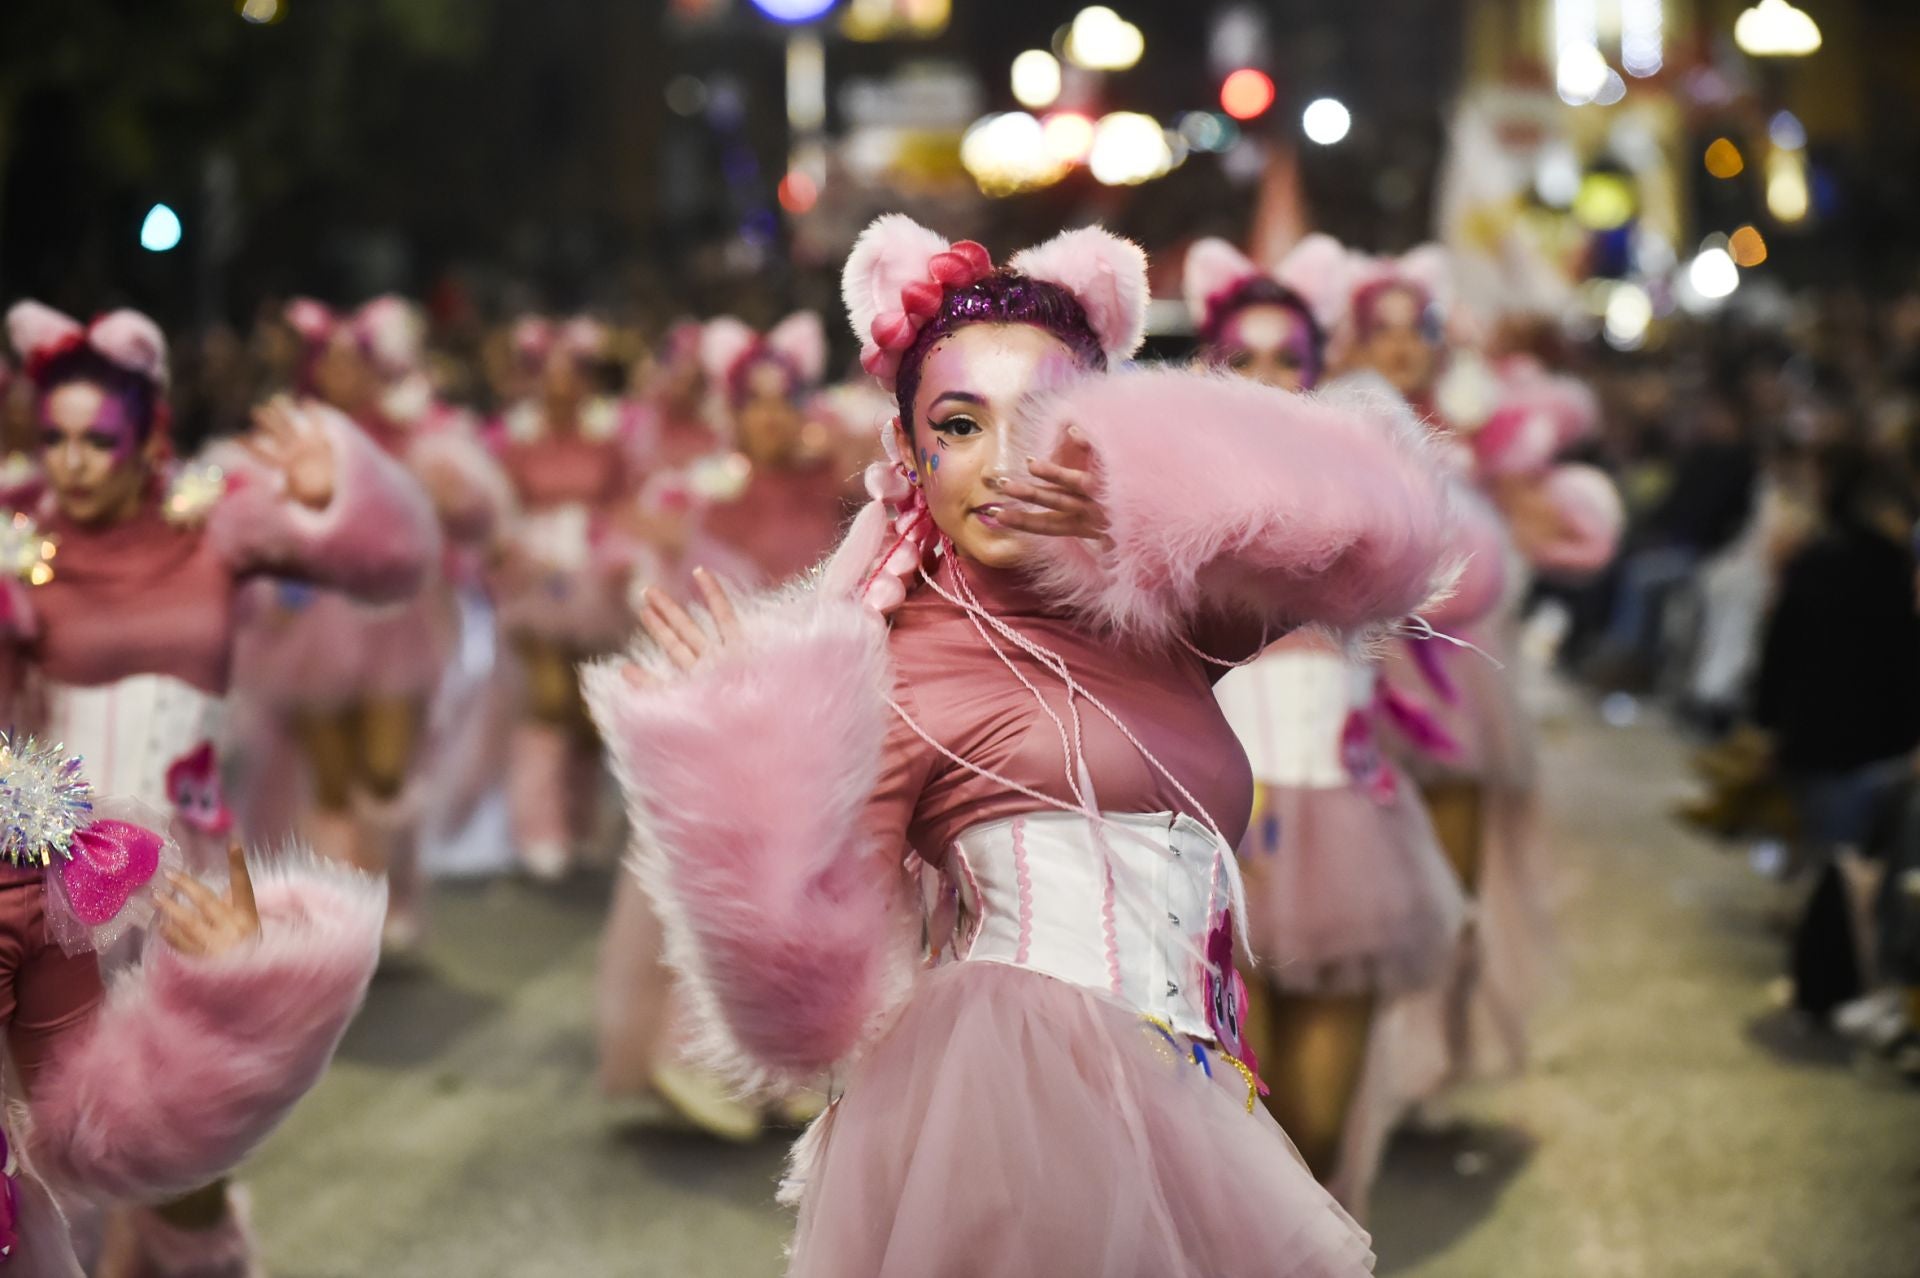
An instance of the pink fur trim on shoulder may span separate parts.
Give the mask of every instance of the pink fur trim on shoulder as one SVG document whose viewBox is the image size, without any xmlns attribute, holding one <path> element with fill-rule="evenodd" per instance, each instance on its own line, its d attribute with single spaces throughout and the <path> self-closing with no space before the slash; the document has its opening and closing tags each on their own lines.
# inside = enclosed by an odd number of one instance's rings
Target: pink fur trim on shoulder
<svg viewBox="0 0 1920 1278">
<path fill-rule="evenodd" d="M 1462 477 L 1452 477 L 1446 482 L 1453 516 L 1453 534 L 1448 547 L 1449 557 L 1458 569 L 1446 592 L 1422 605 L 1420 615 L 1434 626 L 1453 631 L 1488 616 L 1499 606 L 1507 586 L 1509 540 L 1503 519 L 1489 500 Z"/>
<path fill-rule="evenodd" d="M 1451 516 L 1424 430 L 1409 419 L 1377 419 L 1358 409 L 1284 392 L 1226 374 L 1155 368 L 1093 376 L 1027 407 L 1022 416 L 1031 456 L 1048 456 L 1068 423 L 1076 425 L 1093 450 L 1100 498 L 1109 523 L 1110 549 L 1075 540 L 1034 538 L 1033 571 L 1043 591 L 1098 623 L 1150 639 L 1173 640 L 1206 611 L 1261 619 L 1275 634 L 1309 623 L 1352 634 L 1403 616 L 1429 597 L 1440 580 Z"/>
<path fill-rule="evenodd" d="M 1206 237 L 1195 242 L 1188 248 L 1182 267 L 1182 294 L 1195 328 L 1204 328 L 1210 318 L 1211 302 L 1247 279 L 1261 273 L 1247 256 L 1226 240 L 1218 237 Z"/>
<path fill-rule="evenodd" d="M 1066 231 L 1043 243 L 1016 254 L 1007 264 L 1014 272 L 1060 285 L 1079 300 L 1111 366 L 1116 367 L 1136 353 L 1145 335 L 1145 314 L 1148 297 L 1146 255 L 1139 246 L 1096 226 Z"/>
<path fill-rule="evenodd" d="M 444 417 L 414 434 L 406 453 L 406 466 L 432 499 L 434 512 L 447 539 L 462 546 L 483 546 L 511 519 L 516 503 L 512 481 L 480 437 L 478 430 L 461 418 Z"/>
<path fill-rule="evenodd" d="M 319 1079 L 363 998 L 376 963 L 386 902 L 383 882 L 299 857 L 254 872 L 263 931 L 258 938 L 214 959 L 187 958 L 154 941 L 138 965 L 113 984 L 97 1016 L 42 1072 L 30 1101 L 28 1147 L 34 1165 L 53 1185 L 90 1196 L 151 1201 L 205 1184 L 227 1173 L 250 1153 Z"/>
<path fill-rule="evenodd" d="M 1616 486 L 1607 475 L 1590 465 L 1564 464 L 1553 467 L 1542 481 L 1544 495 L 1560 515 L 1560 537 L 1548 546 L 1533 549 L 1531 558 L 1541 570 L 1563 578 L 1590 575 L 1605 567 L 1616 553 L 1624 523 L 1624 509 Z"/>
<path fill-rule="evenodd" d="M 311 401 L 296 410 L 310 428 L 324 433 L 332 450 L 335 471 L 333 499 L 318 511 L 301 505 L 285 495 L 283 476 L 262 466 L 238 446 L 216 449 L 212 455 L 230 470 L 227 492 L 209 516 L 208 533 L 225 560 L 241 572 L 270 572 L 344 590 L 368 601 L 399 600 L 416 592 L 439 556 L 440 538 L 432 509 L 418 483 L 342 413 Z"/>
<path fill-rule="evenodd" d="M 903 844 L 861 829 L 862 815 L 878 784 L 889 717 L 886 627 L 854 602 L 803 594 L 746 610 L 741 641 L 727 646 L 689 677 L 661 674 L 655 686 L 635 689 L 613 661 L 588 667 L 583 675 L 585 696 L 610 750 L 635 826 L 635 868 L 656 903 L 667 936 L 668 959 L 683 973 L 715 1064 L 749 1085 L 808 1082 L 864 1044 L 901 996 L 914 968 L 918 919 L 904 896 Z"/>
</svg>

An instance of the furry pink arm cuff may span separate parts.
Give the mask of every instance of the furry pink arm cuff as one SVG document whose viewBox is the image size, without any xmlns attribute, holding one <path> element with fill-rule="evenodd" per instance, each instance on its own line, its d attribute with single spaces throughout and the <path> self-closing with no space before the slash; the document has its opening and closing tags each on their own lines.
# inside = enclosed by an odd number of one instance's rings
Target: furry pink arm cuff
<svg viewBox="0 0 1920 1278">
<path fill-rule="evenodd" d="M 690 675 L 662 673 L 651 687 L 634 687 L 614 662 L 588 667 L 583 678 L 587 700 L 614 759 L 636 830 L 634 868 L 653 897 L 666 930 L 668 958 L 683 975 L 715 1064 L 749 1086 L 807 1083 L 866 1041 L 911 977 L 916 926 L 904 895 L 904 835 L 862 820 L 880 782 L 891 681 L 884 624 L 850 600 L 804 594 L 742 611 L 742 640 L 721 648 Z"/>
<path fill-rule="evenodd" d="M 458 544 L 474 546 L 488 544 L 509 519 L 515 504 L 512 486 L 504 471 L 478 438 L 462 428 L 452 425 L 421 432 L 408 449 L 407 463 L 430 494 L 447 536 Z"/>
<path fill-rule="evenodd" d="M 326 507 L 314 511 L 288 498 L 280 475 L 263 468 L 240 448 L 220 449 L 214 457 L 231 471 L 229 490 L 209 515 L 208 532 L 228 562 L 241 571 L 274 573 L 340 589 L 373 602 L 403 599 L 417 591 L 440 553 L 440 538 L 431 506 L 413 478 L 345 417 L 332 409 L 310 403 L 301 405 L 301 414 L 326 434 L 332 449 L 335 471 L 333 498 Z"/>
<path fill-rule="evenodd" d="M 1047 457 L 1067 424 L 1077 425 L 1095 452 L 1096 484 L 1110 526 L 1111 548 L 1066 538 L 1037 540 L 1035 574 L 1042 589 L 1096 623 L 1153 639 L 1174 639 L 1208 611 L 1263 620 L 1274 635 L 1310 622 L 1347 636 L 1413 612 L 1442 584 L 1453 515 L 1424 431 L 1407 419 L 1275 390 L 1232 375 L 1161 368 L 1092 376 L 1028 406 L 1024 422 L 1031 456 Z"/>
<path fill-rule="evenodd" d="M 360 1004 L 377 961 L 386 890 L 380 881 L 303 859 L 254 872 L 262 935 L 226 954 L 209 959 L 187 958 L 155 941 L 138 964 L 113 984 L 95 1019 L 77 1032 L 38 1076 L 29 1105 L 27 1146 L 34 1169 L 58 1188 L 94 1197 L 152 1201 L 205 1184 L 230 1171 L 262 1141 L 320 1078 Z"/>
</svg>

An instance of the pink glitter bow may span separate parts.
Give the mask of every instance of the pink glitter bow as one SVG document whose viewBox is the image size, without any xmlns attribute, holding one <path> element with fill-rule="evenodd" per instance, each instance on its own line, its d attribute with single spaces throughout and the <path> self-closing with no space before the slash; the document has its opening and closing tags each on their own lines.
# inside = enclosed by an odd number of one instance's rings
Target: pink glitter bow
<svg viewBox="0 0 1920 1278">
<path fill-rule="evenodd" d="M 102 926 L 115 918 L 131 897 L 152 879 L 159 866 L 164 839 L 153 831 L 127 821 L 104 819 L 93 822 L 73 835 L 70 858 L 55 867 L 75 917 L 89 928 Z"/>
<path fill-rule="evenodd" d="M 946 290 L 968 287 L 993 271 L 989 251 L 975 241 L 959 241 L 928 259 L 928 278 L 913 281 L 901 288 L 900 309 L 883 312 L 873 319 L 861 360 L 862 367 L 890 391 L 894 387 L 902 357 L 912 345 L 920 330 L 938 311 Z"/>
</svg>

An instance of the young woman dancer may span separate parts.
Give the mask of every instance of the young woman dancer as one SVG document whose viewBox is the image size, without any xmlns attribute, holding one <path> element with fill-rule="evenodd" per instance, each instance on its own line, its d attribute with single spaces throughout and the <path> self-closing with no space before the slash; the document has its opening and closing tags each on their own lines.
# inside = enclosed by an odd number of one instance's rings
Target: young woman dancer
<svg viewBox="0 0 1920 1278">
<path fill-rule="evenodd" d="M 1270 1088 L 1267 1104 L 1320 1179 L 1336 1186 L 1346 1207 L 1363 1216 L 1369 1177 L 1334 1177 L 1380 1010 L 1391 998 L 1441 979 L 1464 917 L 1465 901 L 1413 786 L 1379 747 L 1378 724 L 1408 710 L 1378 678 L 1374 663 L 1314 634 L 1295 634 L 1276 641 L 1255 661 L 1222 677 L 1217 697 L 1248 754 L 1256 784 L 1256 807 L 1241 852 L 1249 889 L 1252 949 L 1261 962 L 1251 975 L 1251 1029 Z M 1292 391 L 1314 387 L 1326 369 L 1327 339 L 1345 311 L 1347 250 L 1328 237 L 1316 234 L 1303 241 L 1269 274 L 1222 240 L 1203 240 L 1189 249 L 1183 288 L 1208 362 Z M 1472 617 L 1498 600 L 1502 566 L 1495 516 L 1462 485 L 1455 484 L 1460 581 L 1424 618 L 1435 625 Z"/>
<path fill-rule="evenodd" d="M 726 423 L 735 447 L 650 477 L 642 504 L 683 531 L 662 538 L 664 578 L 683 584 L 695 562 L 740 585 L 770 587 L 791 580 L 824 559 L 850 516 L 850 480 L 861 468 L 850 458 L 844 427 L 813 392 L 825 367 L 826 345 L 818 314 L 798 311 L 762 335 L 732 316 L 713 319 L 701 331 L 700 357 L 717 413 Z M 733 1098 L 724 1081 L 684 1058 L 686 1014 L 664 964 L 661 926 L 636 879 L 623 875 L 616 887 L 599 965 L 600 1086 L 612 1096 L 655 1093 L 704 1130 L 725 1139 L 746 1139 L 761 1130 L 761 1113 Z"/>
<path fill-rule="evenodd" d="M 629 578 L 649 554 L 639 539 L 637 502 L 643 479 L 636 417 L 621 399 L 597 393 L 594 381 L 607 354 L 607 330 L 588 317 L 561 322 L 529 317 L 514 326 L 514 348 L 531 388 L 526 398 L 510 407 L 489 430 L 489 443 L 516 492 L 516 512 L 504 529 L 491 584 L 503 631 L 518 659 L 523 687 L 520 719 L 513 730 L 508 786 L 516 849 L 522 865 L 537 879 L 558 879 L 572 867 L 578 841 L 587 834 L 602 773 L 598 743 L 578 693 L 577 663 L 616 650 L 633 623 L 627 604 Z"/>
<path fill-rule="evenodd" d="M 85 326 L 38 303 L 24 302 L 8 311 L 9 336 L 27 363 L 39 428 L 43 490 L 32 510 L 15 512 L 9 566 L 20 574 L 0 612 L 9 718 L 85 755 L 99 792 L 169 814 L 171 831 L 201 869 L 218 870 L 233 818 L 220 786 L 221 714 L 244 612 L 244 583 L 273 573 L 323 583 L 373 600 L 402 597 L 417 587 L 439 547 L 430 509 L 408 478 L 344 418 L 327 410 L 278 402 L 263 409 L 249 439 L 214 450 L 207 465 L 168 471 L 167 352 L 158 328 L 138 313 L 117 310 Z M 139 1245 L 191 1272 L 190 1257 L 246 1255 L 245 1225 L 218 1185 L 187 1203 L 135 1216 Z"/>
<path fill-rule="evenodd" d="M 1211 693 L 1219 663 L 1247 659 L 1283 630 L 1315 622 L 1352 634 L 1412 612 L 1435 586 L 1450 520 L 1421 436 L 1234 378 L 1118 368 L 1141 340 L 1146 284 L 1140 250 L 1097 229 L 1066 233 L 994 270 L 985 252 L 890 215 L 865 232 L 848 261 L 844 290 L 866 368 L 895 390 L 899 414 L 886 436 L 895 465 L 870 470 L 871 501 L 811 587 L 739 607 L 704 577 L 705 620 L 652 592 L 643 622 L 655 646 L 639 663 L 596 666 L 586 685 L 642 832 L 643 864 L 693 999 L 736 1069 L 764 1083 L 805 1083 L 832 1069 L 839 1096 L 796 1153 L 794 1274 L 1359 1275 L 1370 1263 L 1365 1234 L 1321 1191 L 1264 1110 L 1239 1031 L 1242 991 L 1234 973 L 1235 845 L 1252 799 L 1246 763 Z M 930 968 L 911 864 L 935 867 L 960 916 L 931 926 L 941 961 Z"/>
<path fill-rule="evenodd" d="M 255 712 L 297 743 L 311 786 L 301 825 L 318 853 L 390 877 L 390 947 L 402 951 L 417 945 L 423 925 L 424 883 L 416 835 L 429 775 L 428 732 L 433 699 L 451 658 L 460 623 L 453 580 L 491 539 L 512 503 L 510 486 L 468 422 L 436 403 L 420 371 L 421 321 L 407 302 L 391 296 L 374 299 L 346 317 L 304 298 L 289 306 L 289 320 L 304 342 L 300 387 L 345 414 L 409 473 L 433 504 L 448 548 L 420 590 L 402 602 L 370 605 L 329 590 L 262 586 L 255 621 L 245 633 L 239 680 Z M 256 834 L 286 822 L 262 816 Z"/>
</svg>

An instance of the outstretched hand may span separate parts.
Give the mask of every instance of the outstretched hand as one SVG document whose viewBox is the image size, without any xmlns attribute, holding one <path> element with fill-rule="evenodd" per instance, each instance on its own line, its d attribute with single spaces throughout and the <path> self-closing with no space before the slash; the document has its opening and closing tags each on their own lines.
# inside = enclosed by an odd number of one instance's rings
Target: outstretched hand
<svg viewBox="0 0 1920 1278">
<path fill-rule="evenodd" d="M 261 933 L 261 924 L 250 875 L 241 845 L 236 841 L 228 846 L 229 886 L 225 899 L 189 875 L 173 872 L 167 876 L 172 895 L 160 894 L 154 899 L 163 919 L 159 929 L 162 939 L 178 952 L 195 957 L 213 957 L 227 952 Z"/>
<path fill-rule="evenodd" d="M 1068 427 L 1050 459 L 1027 458 L 1031 480 L 1003 478 L 997 487 L 1008 496 L 1038 509 L 1002 508 L 996 519 L 1004 526 L 1035 535 L 1108 541 L 1108 518 L 1095 492 L 1094 452 L 1077 425 Z"/>
<path fill-rule="evenodd" d="M 335 486 L 335 464 L 332 446 L 324 431 L 287 396 L 279 395 L 253 410 L 254 427 L 241 442 L 261 464 L 284 475 L 288 495 L 301 504 L 318 510 L 331 502 Z"/>
<path fill-rule="evenodd" d="M 737 614 L 727 589 L 706 568 L 695 568 L 693 577 L 713 627 L 713 637 L 682 605 L 658 587 L 648 587 L 643 593 L 639 621 L 644 630 L 679 671 L 690 672 L 710 650 L 736 641 L 741 633 Z M 622 675 L 632 687 L 647 687 L 655 681 L 652 675 L 635 662 L 622 667 Z"/>
</svg>

